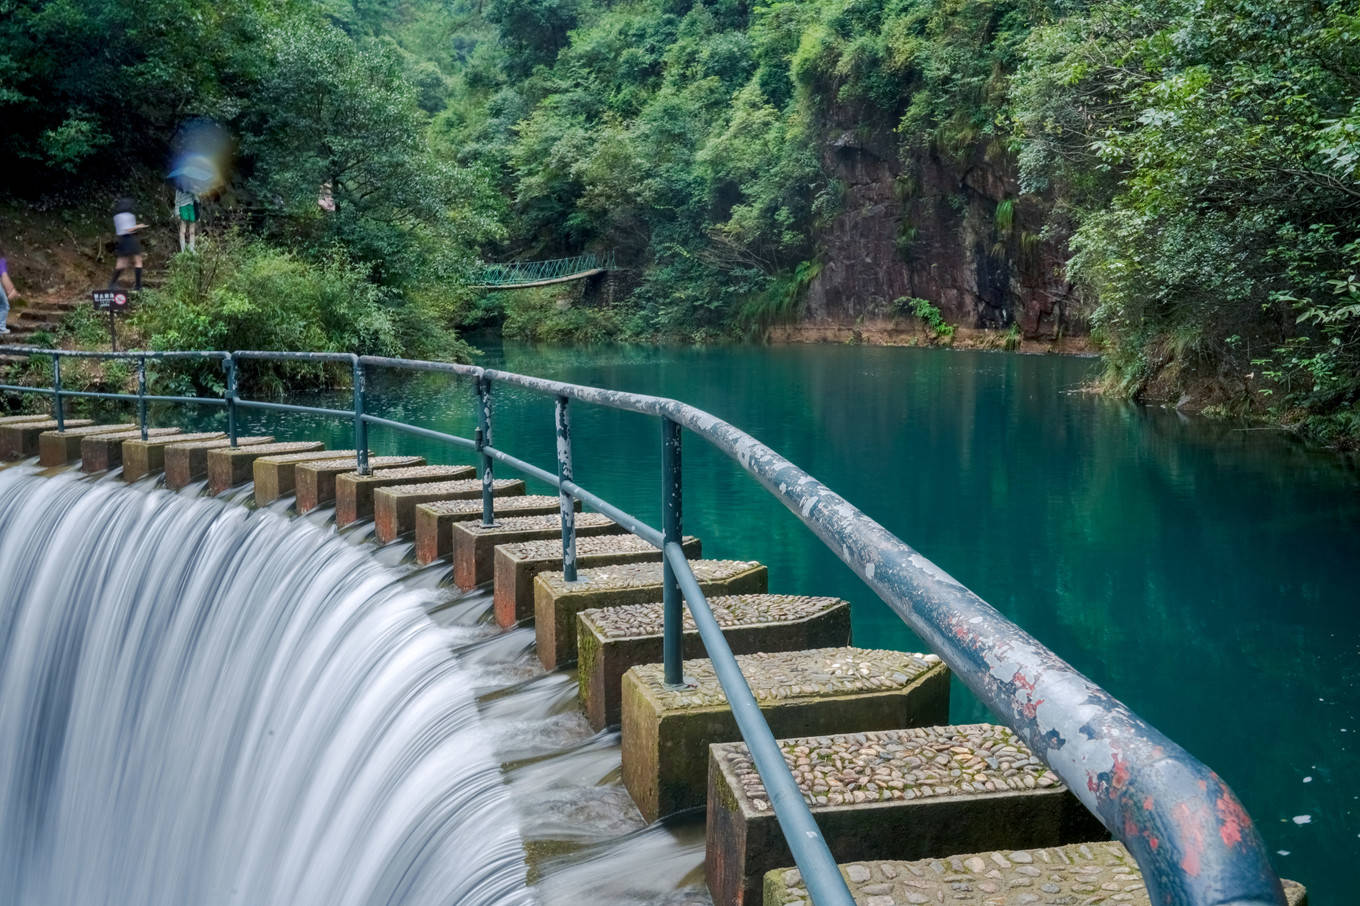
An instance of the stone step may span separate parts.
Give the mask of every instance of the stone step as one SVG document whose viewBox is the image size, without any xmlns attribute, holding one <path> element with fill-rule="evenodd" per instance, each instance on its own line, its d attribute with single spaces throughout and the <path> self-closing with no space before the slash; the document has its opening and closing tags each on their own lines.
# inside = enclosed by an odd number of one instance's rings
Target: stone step
<svg viewBox="0 0 1360 906">
<path fill-rule="evenodd" d="M 656 562 L 627 564 L 578 570 L 577 582 L 567 583 L 561 571 L 545 571 L 535 577 L 534 617 L 538 656 L 546 668 L 551 670 L 577 660 L 576 615 L 584 610 L 662 601 L 662 564 Z M 755 561 L 695 560 L 689 564 L 703 592 L 708 596 L 763 593 L 767 591 L 768 569 Z"/>
<path fill-rule="evenodd" d="M 141 438 L 141 432 L 138 428 L 130 431 L 84 435 L 80 443 L 82 471 L 88 474 L 98 473 L 121 466 L 124 441 Z M 147 436 L 157 438 L 180 435 L 184 432 L 179 427 L 148 428 Z"/>
<path fill-rule="evenodd" d="M 375 535 L 380 542 L 387 543 L 415 530 L 415 509 L 417 505 L 445 500 L 481 499 L 482 483 L 480 479 L 465 480 L 388 486 L 374 489 L 374 511 Z M 524 496 L 526 489 L 524 481 L 516 479 L 496 479 L 493 486 L 493 496 L 498 497 Z"/>
<path fill-rule="evenodd" d="M 12 415 L 0 417 L 0 426 L 14 424 L 20 424 L 28 422 L 43 421 L 52 420 L 51 414 L 29 414 L 27 415 Z"/>
<path fill-rule="evenodd" d="M 213 450 L 230 447 L 230 438 L 222 437 L 217 439 L 167 444 L 163 456 L 165 476 L 165 484 L 169 489 L 178 490 L 195 481 L 208 477 L 208 453 Z M 248 436 L 237 438 L 237 447 L 249 447 L 275 444 L 274 436 Z"/>
<path fill-rule="evenodd" d="M 336 481 L 339 475 L 351 473 L 358 477 L 355 460 L 350 457 L 301 463 L 296 467 L 294 477 L 294 488 L 298 513 L 307 513 L 322 506 L 335 503 L 336 497 Z M 426 461 L 422 456 L 370 456 L 368 462 L 370 470 L 424 466 Z"/>
<path fill-rule="evenodd" d="M 498 624 L 506 628 L 534 618 L 534 579 L 539 573 L 562 569 L 562 547 L 560 539 L 515 543 L 498 546 L 493 557 L 494 593 L 494 610 Z M 660 550 L 632 534 L 578 537 L 576 546 L 577 570 L 633 563 L 661 562 Z M 696 560 L 702 557 L 702 545 L 697 537 L 685 536 L 682 546 L 687 558 Z"/>
<path fill-rule="evenodd" d="M 255 459 L 251 465 L 254 488 L 253 494 L 256 504 L 265 505 L 294 492 L 295 484 L 295 470 L 298 465 L 309 462 L 347 458 L 352 467 L 356 461 L 357 450 L 330 450 L 324 449 L 292 453 L 272 454 Z"/>
<path fill-rule="evenodd" d="M 417 467 L 388 469 L 365 476 L 352 473 L 339 476 L 336 482 L 336 522 L 339 528 L 373 516 L 373 492 L 379 488 L 407 484 L 428 483 L 470 479 L 476 475 L 476 469 L 471 466 L 426 465 Z"/>
<path fill-rule="evenodd" d="M 38 453 L 40 466 L 51 467 L 66 465 L 81 459 L 81 441 L 85 436 L 133 430 L 136 426 L 130 423 L 120 424 L 91 424 L 87 422 L 83 427 L 72 427 L 72 421 L 66 420 L 67 429 L 61 432 L 54 429 L 43 431 L 38 438 Z"/>
<path fill-rule="evenodd" d="M 123 463 L 122 477 L 125 481 L 132 482 L 148 476 L 162 472 L 165 468 L 165 449 L 172 444 L 225 439 L 226 435 L 221 432 L 201 432 L 163 437 L 150 437 L 146 440 L 141 440 L 140 436 L 124 441 L 122 453 Z"/>
<path fill-rule="evenodd" d="M 417 511 L 417 563 L 427 563 L 439 558 L 451 556 L 453 564 L 453 581 L 459 588 L 470 589 L 493 579 L 495 546 L 502 544 L 561 538 L 561 523 L 560 510 L 550 515 L 515 517 L 497 520 L 494 526 L 484 526 L 477 522 L 461 522 L 453 525 L 450 532 L 438 531 L 439 546 L 421 550 L 420 515 Z M 577 538 L 625 534 L 625 529 L 601 513 L 581 513 L 574 518 Z"/>
<path fill-rule="evenodd" d="M 324 443 L 312 441 L 302 441 L 232 447 L 228 445 L 209 449 L 207 453 L 208 487 L 211 494 L 218 494 L 232 487 L 253 480 L 253 461 L 264 456 L 319 451 L 324 449 Z"/>
<path fill-rule="evenodd" d="M 45 431 L 54 431 L 59 427 L 54 419 L 0 424 L 0 459 L 17 459 L 31 457 L 38 453 L 39 438 Z M 64 419 L 64 427 L 69 430 L 94 425 L 93 419 Z"/>
<path fill-rule="evenodd" d="M 936 655 L 838 647 L 802 651 L 737 655 L 736 659 L 772 732 L 777 737 L 849 733 L 946 724 L 948 719 L 949 671 Z M 685 686 L 667 687 L 661 663 L 633 666 L 624 675 L 621 720 L 623 781 L 647 821 L 706 803 L 709 744 L 740 741 L 740 733 L 709 659 L 684 661 Z"/>
<path fill-rule="evenodd" d="M 479 494 L 475 500 L 447 500 L 417 505 L 415 509 L 415 550 L 417 562 L 428 563 L 449 555 L 454 529 L 476 525 L 479 529 L 482 515 L 481 499 Z M 493 502 L 493 516 L 497 526 L 515 518 L 549 518 L 555 515 L 560 519 L 560 501 L 558 496 L 538 495 L 525 495 L 497 498 Z M 575 501 L 576 509 L 580 509 L 580 501 Z"/>
<path fill-rule="evenodd" d="M 778 740 L 779 746 L 831 852 L 838 861 L 940 857 L 960 852 L 1051 846 L 1109 839 L 1108 831 L 1037 757 L 1007 728 L 990 724 L 972 724 Z M 760 903 L 764 874 L 794 861 L 745 742 L 716 744 L 709 751 L 706 877 L 715 906 L 749 906 Z"/>
<path fill-rule="evenodd" d="M 853 862 L 839 866 L 857 906 L 924 906 L 928 904 L 960 904 L 964 906 L 1013 906 L 1071 904 L 1078 906 L 1151 906 L 1137 861 L 1119 842 L 1095 842 L 1037 849 L 987 851 L 908 861 L 892 860 Z M 781 868 L 764 875 L 763 906 L 807 906 L 812 901 L 800 874 L 795 868 Z M 1307 906 L 1306 888 L 1287 879 L 1283 883 L 1287 906 Z"/>
<path fill-rule="evenodd" d="M 631 667 L 663 660 L 663 606 L 660 602 L 581 611 L 577 616 L 578 680 L 581 704 L 593 729 L 600 730 L 620 722 L 622 675 Z M 764 594 L 717 596 L 708 601 L 732 651 L 737 654 L 845 646 L 851 642 L 850 606 L 839 598 Z M 707 653 L 686 606 L 683 623 L 683 658 L 702 658 Z"/>
</svg>

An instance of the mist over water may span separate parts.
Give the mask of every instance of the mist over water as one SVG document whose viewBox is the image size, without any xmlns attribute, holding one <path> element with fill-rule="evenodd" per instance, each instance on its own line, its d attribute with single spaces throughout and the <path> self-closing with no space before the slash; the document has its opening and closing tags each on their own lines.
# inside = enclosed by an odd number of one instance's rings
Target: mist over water
<svg viewBox="0 0 1360 906">
<path fill-rule="evenodd" d="M 406 589 L 362 550 L 311 524 L 216 501 L 80 479 L 70 473 L 44 479 L 21 467 L 0 470 L 0 903 L 57 904 L 514 904 L 531 902 L 517 823 L 507 812 L 507 794 L 473 695 L 469 667 L 450 654 L 450 633 L 426 616 L 420 591 Z"/>
</svg>

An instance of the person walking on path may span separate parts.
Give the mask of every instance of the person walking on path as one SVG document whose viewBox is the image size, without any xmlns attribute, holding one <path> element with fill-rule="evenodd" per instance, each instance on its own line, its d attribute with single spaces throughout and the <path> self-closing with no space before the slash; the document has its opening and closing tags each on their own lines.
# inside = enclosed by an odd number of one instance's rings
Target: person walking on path
<svg viewBox="0 0 1360 906">
<path fill-rule="evenodd" d="M 0 334 L 6 334 L 10 332 L 7 325 L 7 319 L 11 302 L 18 300 L 20 296 L 11 279 L 7 269 L 7 263 L 2 250 L 0 250 Z"/>
<path fill-rule="evenodd" d="M 187 250 L 196 252 L 196 225 L 199 218 L 199 198 L 194 192 L 180 185 L 176 185 L 174 192 L 174 203 L 177 210 L 179 221 L 179 243 L 181 252 L 186 251 L 186 234 L 187 236 Z"/>
<path fill-rule="evenodd" d="M 142 290 L 143 268 L 142 248 L 136 233 L 145 228 L 132 212 L 133 203 L 130 198 L 121 198 L 115 206 L 114 223 L 116 238 L 115 252 L 116 256 L 115 267 L 108 289 L 117 289 L 122 271 L 131 263 L 134 268 L 135 280 L 134 291 Z"/>
</svg>

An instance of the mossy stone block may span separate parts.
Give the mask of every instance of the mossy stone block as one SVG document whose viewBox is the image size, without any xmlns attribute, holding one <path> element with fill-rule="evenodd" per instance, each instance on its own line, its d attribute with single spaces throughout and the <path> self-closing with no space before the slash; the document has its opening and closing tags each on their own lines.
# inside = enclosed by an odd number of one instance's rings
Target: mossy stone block
<svg viewBox="0 0 1360 906">
<path fill-rule="evenodd" d="M 445 500 L 417 505 L 415 511 L 415 555 L 418 563 L 426 564 L 451 555 L 454 528 L 475 525 L 481 529 L 482 508 L 479 494 L 475 500 Z M 539 495 L 524 495 L 493 499 L 493 519 L 498 526 L 504 519 L 530 517 L 546 518 L 551 514 L 559 514 L 560 501 L 557 496 Z M 576 500 L 576 509 L 580 509 L 580 502 Z"/>
<path fill-rule="evenodd" d="M 222 432 L 202 432 L 161 437 L 150 437 L 146 440 L 142 440 L 139 435 L 131 439 L 124 441 L 122 454 L 123 460 L 122 478 L 130 483 L 165 470 L 164 455 L 166 447 L 173 443 L 216 440 L 226 437 Z"/>
<path fill-rule="evenodd" d="M 328 450 L 324 449 L 318 450 L 266 455 L 255 459 L 251 466 L 254 489 L 253 494 L 256 504 L 265 505 L 293 493 L 296 467 L 300 464 L 315 461 L 348 458 L 352 465 L 355 461 L 356 450 Z"/>
<path fill-rule="evenodd" d="M 141 438 L 140 430 L 135 429 L 130 431 L 86 435 L 81 438 L 81 467 L 83 472 L 90 474 L 102 472 L 122 465 L 123 446 L 126 441 Z M 177 427 L 148 429 L 147 436 L 160 438 L 182 435 L 182 430 Z"/>
<path fill-rule="evenodd" d="M 339 458 L 304 462 L 297 465 L 294 472 L 294 489 L 296 506 L 299 513 L 307 513 L 326 505 L 336 503 L 336 480 L 340 474 L 356 473 L 354 458 Z M 425 464 L 424 458 L 415 456 L 370 456 L 368 462 L 369 470 L 420 466 Z"/>
<path fill-rule="evenodd" d="M 497 519 L 494 526 L 484 526 L 479 523 L 458 523 L 453 526 L 442 551 L 437 549 L 432 552 L 435 556 L 451 556 L 453 564 L 453 581 L 459 588 L 470 589 L 493 579 L 495 547 L 500 544 L 557 539 L 561 537 L 561 512 L 550 514 Z M 575 518 L 575 530 L 577 538 L 624 534 L 625 530 L 611 519 L 601 513 L 582 513 Z M 417 562 L 431 562 L 421 560 L 418 544 Z M 574 501 L 579 512 L 581 501 Z"/>
<path fill-rule="evenodd" d="M 262 457 L 290 453 L 303 453 L 324 450 L 323 442 L 302 441 L 233 447 L 229 446 L 210 448 L 207 453 L 208 486 L 210 493 L 217 494 L 235 486 L 252 480 L 254 461 Z"/>
<path fill-rule="evenodd" d="M 406 484 L 429 483 L 470 479 L 476 475 L 476 469 L 471 466 L 427 465 L 415 467 L 375 470 L 368 475 L 360 475 L 356 472 L 345 473 L 336 477 L 336 524 L 343 527 L 364 519 L 372 518 L 374 513 L 374 491 L 379 488 Z"/>
<path fill-rule="evenodd" d="M 56 420 L 49 419 L 0 424 L 0 459 L 18 459 L 33 456 L 38 453 L 39 439 L 43 433 L 57 430 L 58 426 Z M 93 425 L 93 419 L 64 419 L 64 428 L 71 430 Z M 62 462 L 69 462 L 75 458 L 72 457 Z"/>
<path fill-rule="evenodd" d="M 222 437 L 217 439 L 168 444 L 163 455 L 165 472 L 164 481 L 167 488 L 177 490 L 208 476 L 208 453 L 214 449 L 230 447 L 230 438 Z M 274 444 L 274 436 L 248 436 L 237 438 L 237 446 L 242 447 Z"/>
<path fill-rule="evenodd" d="M 130 424 L 101 425 L 87 424 L 83 427 L 69 427 L 71 422 L 67 421 L 68 429 L 63 431 L 51 430 L 42 432 L 38 439 L 38 453 L 40 465 L 47 467 L 62 466 L 82 459 L 81 440 L 88 435 L 129 431 L 137 426 Z"/>
<path fill-rule="evenodd" d="M 373 508 L 376 538 L 384 544 L 415 531 L 415 509 L 417 505 L 444 500 L 480 499 L 483 492 L 482 481 L 473 479 L 466 480 L 390 486 L 374 489 Z M 497 497 L 522 496 L 527 489 L 524 481 L 516 479 L 496 479 L 493 485 L 493 495 Z"/>
</svg>

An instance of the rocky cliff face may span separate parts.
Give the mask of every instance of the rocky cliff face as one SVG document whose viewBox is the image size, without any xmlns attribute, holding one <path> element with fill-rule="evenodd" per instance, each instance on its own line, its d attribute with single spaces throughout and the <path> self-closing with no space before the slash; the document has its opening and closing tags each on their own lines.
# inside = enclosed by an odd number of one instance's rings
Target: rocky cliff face
<svg viewBox="0 0 1360 906">
<path fill-rule="evenodd" d="M 1046 340 L 1087 331 L 1074 289 L 1063 276 L 1063 244 L 1038 238 L 1046 213 L 1035 199 L 1020 199 L 1012 161 L 987 159 L 981 149 L 961 164 L 924 150 L 903 161 L 893 135 L 845 131 L 832 134 L 824 146 L 823 163 L 829 175 L 845 184 L 842 211 L 819 239 L 824 266 L 808 288 L 802 321 L 780 332 L 785 339 L 797 339 L 799 332 L 825 340 L 827 330 L 868 326 L 881 329 L 904 321 L 897 299 L 920 297 L 937 306 L 948 321 L 965 328 L 1007 328 L 1017 324 L 1024 338 Z"/>
</svg>

